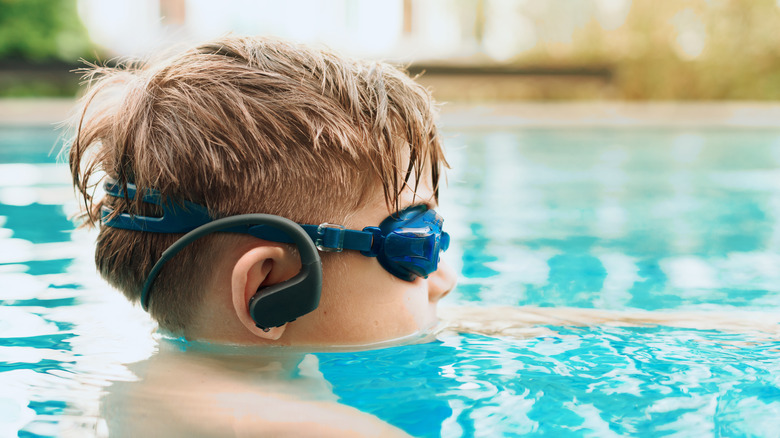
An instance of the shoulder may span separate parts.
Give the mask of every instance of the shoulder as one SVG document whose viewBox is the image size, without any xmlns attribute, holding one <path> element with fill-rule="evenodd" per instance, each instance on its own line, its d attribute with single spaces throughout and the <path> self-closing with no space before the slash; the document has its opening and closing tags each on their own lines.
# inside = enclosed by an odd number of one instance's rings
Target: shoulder
<svg viewBox="0 0 780 438">
<path fill-rule="evenodd" d="M 110 437 L 139 436 L 193 437 L 340 437 L 407 437 L 405 433 L 374 416 L 332 401 L 303 401 L 268 395 L 241 393 L 202 394 L 195 391 L 192 397 L 172 397 L 158 398 L 149 393 L 145 394 L 136 393 L 130 396 L 121 398 L 121 406 L 116 404 L 117 398 L 104 400 L 103 412 L 108 424 Z"/>
<path fill-rule="evenodd" d="M 165 367 L 154 366 L 154 372 L 144 372 L 140 380 L 132 382 L 118 382 L 111 386 L 102 401 L 102 416 L 106 421 L 110 437 L 162 436 L 176 437 L 401 437 L 409 435 L 372 415 L 336 402 L 334 396 L 326 397 L 313 387 L 302 390 L 294 387 L 253 385 L 246 379 L 239 380 L 220 375 L 212 369 L 201 369 L 183 361 Z"/>
<path fill-rule="evenodd" d="M 254 412 L 231 417 L 236 436 L 247 437 L 280 437 L 284 436 L 299 437 L 407 437 L 405 433 L 374 416 L 335 402 L 320 402 L 285 400 L 265 398 L 265 402 L 273 404 L 255 406 Z"/>
</svg>

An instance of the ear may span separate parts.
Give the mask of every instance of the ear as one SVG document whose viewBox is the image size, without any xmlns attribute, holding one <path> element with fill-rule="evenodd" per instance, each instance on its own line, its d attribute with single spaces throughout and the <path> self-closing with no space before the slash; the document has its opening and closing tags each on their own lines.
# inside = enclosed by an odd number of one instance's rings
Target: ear
<svg viewBox="0 0 780 438">
<path fill-rule="evenodd" d="M 231 280 L 231 287 L 233 307 L 238 319 L 250 333 L 260 338 L 273 341 L 279 340 L 288 324 L 265 331 L 257 327 L 249 312 L 249 302 L 259 288 L 275 284 L 293 277 L 300 268 L 300 262 L 281 246 L 263 245 L 251 248 L 240 257 L 233 268 Z"/>
</svg>

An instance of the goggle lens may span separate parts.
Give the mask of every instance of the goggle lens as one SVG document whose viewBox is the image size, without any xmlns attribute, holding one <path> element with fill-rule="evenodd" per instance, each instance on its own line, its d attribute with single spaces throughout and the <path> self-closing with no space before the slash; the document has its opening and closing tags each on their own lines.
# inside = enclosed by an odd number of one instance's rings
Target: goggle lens
<svg viewBox="0 0 780 438">
<path fill-rule="evenodd" d="M 418 277 L 426 277 L 437 270 L 440 253 L 449 247 L 449 235 L 442 231 L 443 220 L 434 210 L 429 210 L 424 206 L 413 206 L 384 220 L 379 227 L 384 237 L 383 246 L 377 257 L 381 265 L 395 276 L 407 281 L 411 281 Z"/>
</svg>

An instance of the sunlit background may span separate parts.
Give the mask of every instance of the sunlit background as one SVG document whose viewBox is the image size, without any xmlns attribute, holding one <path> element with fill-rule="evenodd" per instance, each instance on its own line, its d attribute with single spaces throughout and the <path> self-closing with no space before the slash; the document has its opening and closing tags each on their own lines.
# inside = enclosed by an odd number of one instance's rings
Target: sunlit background
<svg viewBox="0 0 780 438">
<path fill-rule="evenodd" d="M 347 55 L 389 60 L 407 65 L 412 73 L 426 72 L 421 79 L 443 100 L 487 101 L 524 99 L 541 100 L 623 99 L 704 100 L 722 99 L 763 100 L 780 98 L 780 0 L 697 0 L 681 1 L 627 0 L 338 0 L 227 0 L 218 2 L 206 0 L 0 0 L 0 96 L 71 95 L 77 92 L 77 75 L 68 72 L 79 65 L 79 58 L 106 63 L 118 58 L 147 56 L 165 48 L 195 43 L 228 33 L 275 36 L 313 45 L 329 47 Z"/>
</svg>

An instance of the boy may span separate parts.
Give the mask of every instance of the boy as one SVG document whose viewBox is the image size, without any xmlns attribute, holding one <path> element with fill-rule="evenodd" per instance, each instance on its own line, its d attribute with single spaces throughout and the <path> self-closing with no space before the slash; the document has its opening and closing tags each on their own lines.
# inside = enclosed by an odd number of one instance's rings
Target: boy
<svg viewBox="0 0 780 438">
<path fill-rule="evenodd" d="M 134 302 L 141 302 L 163 329 L 191 340 L 256 346 L 277 345 L 292 346 L 367 345 L 427 332 L 436 322 L 436 303 L 454 287 L 453 271 L 438 262 L 439 252 L 447 247 L 448 237 L 435 210 L 441 166 L 446 166 L 429 93 L 398 70 L 385 64 L 347 60 L 332 54 L 268 39 L 227 37 L 162 61 L 120 69 L 94 69 L 69 155 L 74 184 L 84 201 L 86 224 L 100 223 L 95 262 L 102 276 Z M 143 381 L 129 390 L 115 384 L 105 410 L 122 414 L 108 416 L 112 434 L 224 435 L 231 426 L 236 434 L 304 435 L 303 420 L 319 425 L 310 435 L 397 434 L 397 430 L 368 415 L 337 404 L 319 391 L 304 391 L 308 396 L 290 397 L 291 386 L 236 377 L 236 356 L 223 363 L 219 356 L 198 360 L 156 355 L 137 372 Z M 264 357 L 263 349 L 249 359 L 248 376 L 260 369 L 284 375 L 312 376 L 303 387 L 328 387 L 314 372 L 304 373 L 299 359 Z M 104 197 L 92 197 L 97 186 L 106 188 Z"/>
<path fill-rule="evenodd" d="M 426 330 L 435 322 L 435 303 L 453 287 L 454 277 L 448 267 L 435 265 L 448 239 L 435 212 L 441 166 L 447 166 L 433 116 L 433 103 L 427 91 L 396 69 L 384 64 L 345 60 L 332 54 L 271 40 L 233 37 L 206 44 L 165 61 L 124 70 L 95 70 L 69 156 L 74 183 L 86 203 L 86 223 L 102 221 L 95 258 L 101 275 L 133 301 L 141 301 L 162 328 L 190 339 L 246 344 L 302 345 L 356 345 L 392 339 Z M 291 279 L 301 272 L 300 244 L 290 245 L 289 232 L 267 234 L 243 230 L 232 233 L 205 233 L 153 271 L 153 267 L 181 235 L 214 219 L 258 212 L 283 217 L 300 224 L 321 224 L 319 233 L 325 240 L 342 240 L 341 229 L 361 231 L 362 246 L 336 254 L 322 253 L 322 295 L 307 308 L 278 319 L 250 306 L 269 295 L 262 290 Z M 389 259 L 399 254 L 376 254 L 392 246 L 392 242 L 376 247 L 385 236 L 375 229 L 386 220 L 392 229 L 402 211 L 431 227 L 427 242 L 404 241 L 400 256 L 419 257 L 428 265 L 406 267 Z M 98 172 L 105 171 L 107 196 L 97 200 L 89 195 Z M 437 246 L 422 255 L 413 253 L 417 244 Z M 319 244 L 322 251 L 340 251 L 339 245 Z M 174 224 L 152 230 L 156 221 Z M 272 305 L 267 313 L 287 312 Z M 254 320 L 267 316 L 270 324 Z M 319 236 L 311 231 L 313 243 Z"/>
</svg>

